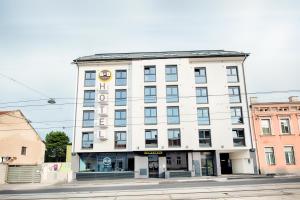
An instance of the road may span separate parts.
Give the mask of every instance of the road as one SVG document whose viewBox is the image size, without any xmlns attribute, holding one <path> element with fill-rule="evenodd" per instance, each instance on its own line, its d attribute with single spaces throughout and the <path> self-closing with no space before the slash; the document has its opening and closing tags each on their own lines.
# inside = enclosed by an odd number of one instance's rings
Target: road
<svg viewBox="0 0 300 200">
<path fill-rule="evenodd" d="M 181 182 L 163 182 L 159 184 L 130 185 L 106 186 L 85 186 L 85 183 L 81 183 L 77 185 L 71 185 L 53 186 L 39 189 L 19 190 L 4 190 L 0 191 L 0 199 L 74 199 L 104 199 L 102 200 L 115 199 L 119 200 L 122 199 L 169 199 L 167 200 L 176 199 L 242 199 L 300 199 L 300 178 L 293 178 L 275 178 L 257 179 L 237 180 L 215 181 L 203 181 Z"/>
</svg>

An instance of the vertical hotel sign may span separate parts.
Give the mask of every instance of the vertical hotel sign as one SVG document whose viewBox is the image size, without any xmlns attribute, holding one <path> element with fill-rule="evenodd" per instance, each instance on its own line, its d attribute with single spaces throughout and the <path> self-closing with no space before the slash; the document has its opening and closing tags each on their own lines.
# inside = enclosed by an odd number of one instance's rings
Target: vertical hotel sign
<svg viewBox="0 0 300 200">
<path fill-rule="evenodd" d="M 108 97 L 109 93 L 108 83 L 112 78 L 112 73 L 108 70 L 103 70 L 99 72 L 98 77 L 98 78 L 100 82 L 99 86 L 99 90 L 97 92 L 97 106 L 96 125 L 96 136 L 98 140 L 106 140 L 107 138 L 108 121 L 108 107 L 109 101 Z"/>
</svg>

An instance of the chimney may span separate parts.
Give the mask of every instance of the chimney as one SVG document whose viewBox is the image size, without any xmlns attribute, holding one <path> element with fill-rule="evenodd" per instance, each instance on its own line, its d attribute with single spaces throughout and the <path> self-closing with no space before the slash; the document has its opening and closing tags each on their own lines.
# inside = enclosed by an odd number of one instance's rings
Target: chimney
<svg viewBox="0 0 300 200">
<path fill-rule="evenodd" d="M 252 104 L 257 103 L 257 97 L 250 97 L 250 104 Z"/>
<path fill-rule="evenodd" d="M 295 102 L 299 101 L 298 96 L 291 96 L 287 99 L 289 99 L 289 102 Z"/>
</svg>

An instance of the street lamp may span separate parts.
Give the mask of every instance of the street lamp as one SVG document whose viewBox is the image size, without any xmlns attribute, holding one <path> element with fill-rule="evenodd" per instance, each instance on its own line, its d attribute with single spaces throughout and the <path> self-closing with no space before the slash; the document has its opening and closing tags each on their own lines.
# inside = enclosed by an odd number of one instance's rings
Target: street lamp
<svg viewBox="0 0 300 200">
<path fill-rule="evenodd" d="M 47 102 L 50 104 L 55 104 L 56 102 L 54 98 L 49 98 Z"/>
</svg>

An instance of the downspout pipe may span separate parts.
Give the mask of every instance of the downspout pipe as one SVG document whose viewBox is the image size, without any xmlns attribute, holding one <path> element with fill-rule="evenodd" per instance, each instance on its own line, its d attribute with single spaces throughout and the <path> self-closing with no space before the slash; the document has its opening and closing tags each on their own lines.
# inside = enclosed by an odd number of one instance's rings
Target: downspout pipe
<svg viewBox="0 0 300 200">
<path fill-rule="evenodd" d="M 77 113 L 78 98 L 79 82 L 79 67 L 76 59 L 72 64 L 76 64 L 77 68 L 77 77 L 76 92 L 75 108 L 75 115 L 74 124 L 73 137 L 72 152 L 73 153 L 75 153 L 75 139 L 76 133 Z"/>
<path fill-rule="evenodd" d="M 250 155 L 251 157 L 251 152 L 255 152 L 255 155 L 257 155 L 258 154 L 254 151 L 256 151 L 254 147 L 253 140 L 252 128 L 251 128 L 252 126 L 250 118 L 251 118 L 249 107 L 248 94 L 247 90 L 246 81 L 244 66 L 244 63 L 248 55 L 246 53 L 245 56 L 242 62 L 243 81 L 244 82 L 245 90 L 246 105 L 247 109 L 248 119 L 249 129 L 251 140 L 250 139 L 251 143 Z M 257 166 L 258 167 L 256 163 L 255 163 L 256 167 L 255 173 L 258 174 L 258 170 Z M 256 157 L 255 160 L 254 158 L 255 162 L 257 162 L 257 157 L 257 156 L 255 156 Z"/>
</svg>

